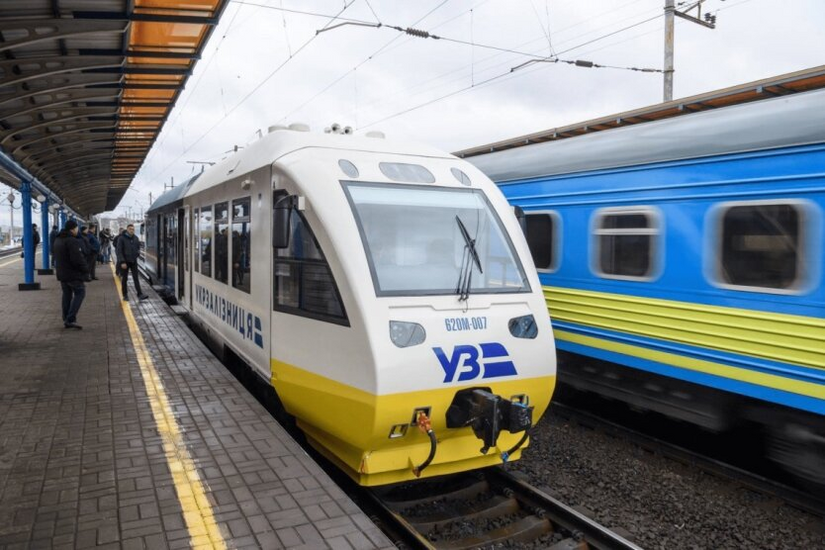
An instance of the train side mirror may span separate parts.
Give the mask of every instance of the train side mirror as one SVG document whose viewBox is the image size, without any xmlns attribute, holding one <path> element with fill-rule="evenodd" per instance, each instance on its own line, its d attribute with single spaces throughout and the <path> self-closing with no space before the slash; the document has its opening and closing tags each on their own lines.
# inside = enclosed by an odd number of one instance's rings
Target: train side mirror
<svg viewBox="0 0 825 550">
<path fill-rule="evenodd" d="M 527 221 L 526 216 L 524 211 L 521 207 L 517 206 L 513 206 L 513 211 L 524 234 L 526 235 L 527 231 Z"/>
<path fill-rule="evenodd" d="M 292 196 L 284 195 L 276 199 L 273 211 L 273 248 L 278 249 L 288 248 L 290 239 L 290 216 L 292 208 Z"/>
<path fill-rule="evenodd" d="M 280 192 L 275 196 L 273 214 L 273 248 L 278 249 L 288 248 L 290 239 L 290 214 L 294 208 L 302 212 L 305 208 L 305 196 L 280 194 Z"/>
</svg>

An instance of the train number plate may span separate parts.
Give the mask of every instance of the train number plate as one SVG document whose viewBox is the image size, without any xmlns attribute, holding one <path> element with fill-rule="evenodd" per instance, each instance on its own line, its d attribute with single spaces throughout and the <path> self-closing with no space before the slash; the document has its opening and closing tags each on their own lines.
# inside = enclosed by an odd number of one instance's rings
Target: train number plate
<svg viewBox="0 0 825 550">
<path fill-rule="evenodd" d="M 485 330 L 487 327 L 487 316 L 479 316 L 477 317 L 451 317 L 445 319 L 445 327 L 448 332 L 468 331 L 477 330 Z"/>
</svg>

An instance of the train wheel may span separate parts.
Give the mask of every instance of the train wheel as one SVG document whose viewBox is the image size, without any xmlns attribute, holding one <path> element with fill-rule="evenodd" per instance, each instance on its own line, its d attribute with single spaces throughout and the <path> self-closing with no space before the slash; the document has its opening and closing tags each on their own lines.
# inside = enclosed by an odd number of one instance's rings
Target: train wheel
<svg viewBox="0 0 825 550">
<path fill-rule="evenodd" d="M 768 458 L 779 465 L 790 474 L 807 485 L 814 484 L 821 488 L 825 488 L 825 436 L 816 432 L 810 428 L 794 422 L 783 422 L 770 427 L 768 433 Z"/>
</svg>

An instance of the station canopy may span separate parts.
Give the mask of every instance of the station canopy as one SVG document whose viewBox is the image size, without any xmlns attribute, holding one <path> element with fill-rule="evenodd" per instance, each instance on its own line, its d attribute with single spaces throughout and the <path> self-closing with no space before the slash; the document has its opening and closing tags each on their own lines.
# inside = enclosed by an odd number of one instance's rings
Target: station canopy
<svg viewBox="0 0 825 550">
<path fill-rule="evenodd" d="M 228 0 L 0 0 L 0 149 L 65 201 L 68 207 L 85 217 L 116 207 L 144 161 L 194 67 Z M 20 182 L 13 174 L 0 172 L 2 181 L 18 187 Z"/>
</svg>

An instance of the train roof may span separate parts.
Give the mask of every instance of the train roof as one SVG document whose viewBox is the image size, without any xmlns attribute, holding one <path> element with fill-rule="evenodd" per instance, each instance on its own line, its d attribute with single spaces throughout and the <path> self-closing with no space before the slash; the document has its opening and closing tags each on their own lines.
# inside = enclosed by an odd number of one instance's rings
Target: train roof
<svg viewBox="0 0 825 550">
<path fill-rule="evenodd" d="M 256 141 L 211 167 L 206 169 L 188 193 L 195 194 L 233 178 L 273 163 L 290 153 L 309 148 L 340 149 L 342 153 L 360 151 L 365 152 L 409 155 L 436 158 L 455 158 L 450 154 L 416 142 L 385 139 L 382 134 L 378 137 L 311 132 L 303 125 L 292 125 L 302 127 L 298 130 L 280 127 L 271 131 Z M 347 158 L 348 154 L 342 154 L 342 158 Z"/>
<path fill-rule="evenodd" d="M 753 83 L 718 93 L 719 107 L 700 111 L 683 110 L 687 115 L 666 117 L 623 125 L 628 113 L 593 121 L 594 128 L 588 130 L 587 123 L 558 129 L 543 142 L 535 143 L 524 137 L 455 153 L 474 164 L 494 180 L 501 181 L 590 170 L 603 169 L 729 153 L 825 142 L 825 90 L 816 88 L 825 87 L 825 66 L 805 72 L 807 79 L 794 72 L 796 79 L 775 79 L 762 85 L 762 90 L 787 86 L 786 95 L 755 101 L 741 98 L 745 88 L 756 90 Z M 685 106 L 713 100 L 712 93 L 681 100 Z M 665 113 L 673 105 L 661 103 L 659 113 Z M 615 125 L 606 128 L 607 120 L 613 120 Z"/>
<path fill-rule="evenodd" d="M 200 176 L 202 174 L 198 173 L 187 180 L 160 195 L 150 206 L 147 215 L 162 208 L 172 205 L 183 198 L 189 188 Z"/>
</svg>

